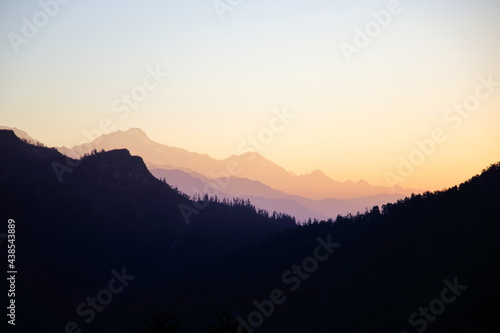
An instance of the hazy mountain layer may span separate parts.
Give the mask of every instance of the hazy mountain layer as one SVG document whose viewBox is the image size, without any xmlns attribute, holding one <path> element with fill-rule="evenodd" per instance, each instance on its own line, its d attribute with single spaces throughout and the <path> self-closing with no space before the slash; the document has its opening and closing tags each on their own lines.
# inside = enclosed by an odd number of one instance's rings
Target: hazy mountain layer
<svg viewBox="0 0 500 333">
<path fill-rule="evenodd" d="M 292 174 L 280 166 L 268 160 L 257 153 L 246 153 L 242 155 L 234 155 L 224 160 L 216 160 L 207 155 L 189 152 L 183 149 L 172 147 L 154 142 L 140 129 L 131 129 L 127 131 L 120 131 L 101 136 L 89 144 L 72 147 L 72 150 L 81 156 L 94 150 L 108 150 L 125 148 L 135 155 L 141 156 L 152 169 L 180 169 L 188 172 L 192 171 L 203 175 L 209 178 L 216 178 L 230 176 L 258 181 L 287 194 L 296 195 L 313 199 L 323 199 L 327 198 L 346 199 L 364 197 L 382 194 L 396 194 L 409 195 L 420 191 L 412 189 L 404 189 L 400 187 L 389 188 L 371 185 L 364 181 L 354 182 L 349 181 L 343 182 L 334 181 L 322 172 L 318 170 L 306 175 L 298 176 Z M 68 154 L 67 148 L 60 148 L 62 153 Z M 258 196 L 257 192 L 252 194 Z"/>
</svg>

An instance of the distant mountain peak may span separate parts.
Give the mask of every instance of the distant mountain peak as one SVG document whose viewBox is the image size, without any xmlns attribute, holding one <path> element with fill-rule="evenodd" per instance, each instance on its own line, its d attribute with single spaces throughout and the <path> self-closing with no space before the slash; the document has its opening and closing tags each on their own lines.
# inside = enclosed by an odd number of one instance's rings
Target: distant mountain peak
<svg viewBox="0 0 500 333">
<path fill-rule="evenodd" d="M 127 130 L 122 130 L 115 132 L 110 133 L 107 135 L 115 135 L 117 134 L 128 137 L 131 139 L 137 140 L 139 139 L 151 141 L 149 137 L 147 136 L 146 132 L 139 128 L 130 128 Z"/>
<path fill-rule="evenodd" d="M 126 130 L 120 130 L 103 135 L 97 138 L 89 144 L 85 144 L 66 149 L 62 146 L 60 151 L 66 155 L 72 155 L 68 150 L 72 150 L 80 155 L 90 152 L 89 146 L 93 147 L 94 149 L 101 150 L 101 149 L 108 150 L 127 148 L 133 152 L 133 147 L 137 145 L 144 145 L 148 146 L 154 143 L 141 128 L 131 128 Z"/>
<path fill-rule="evenodd" d="M 318 169 L 317 169 L 312 172 L 311 173 L 302 175 L 301 177 L 313 179 L 330 179 L 324 172 Z"/>
<path fill-rule="evenodd" d="M 248 160 L 253 159 L 251 160 L 258 159 L 260 160 L 263 159 L 265 158 L 260 154 L 256 152 L 247 152 L 240 155 L 234 155 L 230 157 L 239 157 L 244 158 Z"/>
<path fill-rule="evenodd" d="M 319 169 L 315 169 L 311 174 L 311 175 L 320 176 L 326 176 L 326 174 L 320 170 Z"/>
<path fill-rule="evenodd" d="M 147 136 L 147 134 L 142 129 L 138 128 L 130 128 L 127 130 L 121 131 L 124 132 L 132 134 L 141 135 Z"/>
</svg>

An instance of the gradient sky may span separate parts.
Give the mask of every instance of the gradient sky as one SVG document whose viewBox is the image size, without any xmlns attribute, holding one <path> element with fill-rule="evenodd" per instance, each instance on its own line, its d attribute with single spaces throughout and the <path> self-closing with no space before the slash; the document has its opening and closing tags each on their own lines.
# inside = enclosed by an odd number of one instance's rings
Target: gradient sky
<svg viewBox="0 0 500 333">
<path fill-rule="evenodd" d="M 221 158 L 236 154 L 241 143 L 267 126 L 274 115 L 272 110 L 286 108 L 297 117 L 259 153 L 299 175 L 319 168 L 336 180 L 366 180 L 374 184 L 386 185 L 384 173 L 397 171 L 399 155 L 408 156 L 416 147 L 414 141 L 429 138 L 434 128 L 442 127 L 449 136 L 401 186 L 434 190 L 453 185 L 481 171 L 483 167 L 500 160 L 500 88 L 455 130 L 442 119 L 445 112 L 474 92 L 479 83 L 478 77 L 492 75 L 500 82 L 500 1 L 437 0 L 401 1 L 404 11 L 392 17 L 392 22 L 348 63 L 339 46 L 341 42 L 353 43 L 355 27 L 362 27 L 372 19 L 370 12 L 385 9 L 390 1 L 349 1 L 245 0 L 220 20 L 210 0 L 72 1 L 59 7 L 59 12 L 15 53 L 8 38 L 9 33 L 21 34 L 24 16 L 30 20 L 41 9 L 37 1 L 0 1 L 0 125 L 19 127 L 50 146 L 72 146 L 86 140 L 83 131 L 97 128 L 101 119 L 110 118 L 115 129 L 141 128 L 155 141 Z M 113 102 L 142 82 L 147 67 L 159 66 L 171 75 L 124 119 L 120 119 L 111 107 Z"/>
</svg>

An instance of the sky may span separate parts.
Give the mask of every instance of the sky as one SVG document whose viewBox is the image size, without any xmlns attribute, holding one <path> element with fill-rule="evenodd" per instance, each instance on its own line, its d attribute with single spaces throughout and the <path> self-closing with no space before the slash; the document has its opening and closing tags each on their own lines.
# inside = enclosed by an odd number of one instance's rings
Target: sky
<svg viewBox="0 0 500 333">
<path fill-rule="evenodd" d="M 373 184 L 434 190 L 452 186 L 469 178 L 500 158 L 500 85 L 500 2 L 492 0 L 347 1 L 251 0 L 118 1 L 76 0 L 0 1 L 0 125 L 20 128 L 50 146 L 72 146 L 88 140 L 86 134 L 140 127 L 155 141 L 222 159 L 238 153 L 252 141 L 263 156 L 297 174 L 304 174 L 319 169 L 338 181 L 363 179 Z M 462 103 L 469 103 L 466 111 L 456 112 Z M 284 120 L 275 117 L 284 112 L 291 115 Z"/>
</svg>

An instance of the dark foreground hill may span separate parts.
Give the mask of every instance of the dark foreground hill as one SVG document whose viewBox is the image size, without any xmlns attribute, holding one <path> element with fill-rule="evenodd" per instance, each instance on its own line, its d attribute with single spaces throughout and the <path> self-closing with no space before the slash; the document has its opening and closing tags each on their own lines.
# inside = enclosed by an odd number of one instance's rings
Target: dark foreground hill
<svg viewBox="0 0 500 333">
<path fill-rule="evenodd" d="M 16 265 L 19 272 L 17 279 L 17 328 L 21 331 L 63 331 L 67 322 L 74 321 L 89 332 L 137 330 L 142 326 L 141 320 L 156 310 L 154 299 L 143 299 L 142 295 L 149 295 L 167 281 L 177 281 L 194 268 L 208 265 L 213 261 L 244 246 L 257 242 L 277 232 L 296 226 L 294 220 L 287 216 L 269 216 L 264 212 L 256 212 L 249 203 L 238 201 L 226 205 L 218 202 L 194 203 L 150 174 L 141 158 L 131 156 L 125 149 L 89 155 L 78 161 L 70 160 L 53 149 L 28 144 L 16 137 L 12 131 L 0 131 L 0 177 L 2 233 L 6 232 L 8 218 L 16 221 Z M 126 273 L 137 277 L 127 290 L 118 296 L 122 301 L 112 301 L 91 323 L 83 323 L 89 317 L 76 314 L 77 306 L 107 286 L 113 269 L 121 273 L 122 266 L 126 268 Z M 7 254 L 6 241 L 1 243 L 2 253 Z"/>
<path fill-rule="evenodd" d="M 249 203 L 238 202 L 230 204 L 213 202 L 191 214 L 189 226 L 178 208 L 195 206 L 187 198 L 149 174 L 140 158 L 133 157 L 123 150 L 94 154 L 84 158 L 68 173 L 59 181 L 52 168 L 54 161 L 68 166 L 66 158 L 53 150 L 26 144 L 7 131 L 0 131 L 0 189 L 2 197 L 1 221 L 4 226 L 9 218 L 16 221 L 16 261 L 19 271 L 16 285 L 17 331 L 81 332 L 140 332 L 143 324 L 156 310 L 173 309 L 180 324 L 180 332 L 233 332 L 237 329 L 208 329 L 217 322 L 216 311 L 228 312 L 218 320 L 233 317 L 243 323 L 239 332 L 490 332 L 499 313 L 500 245 L 500 164 L 494 165 L 469 181 L 446 191 L 415 196 L 365 213 L 297 227 L 287 216 L 269 216 L 264 212 L 256 212 Z"/>
</svg>

